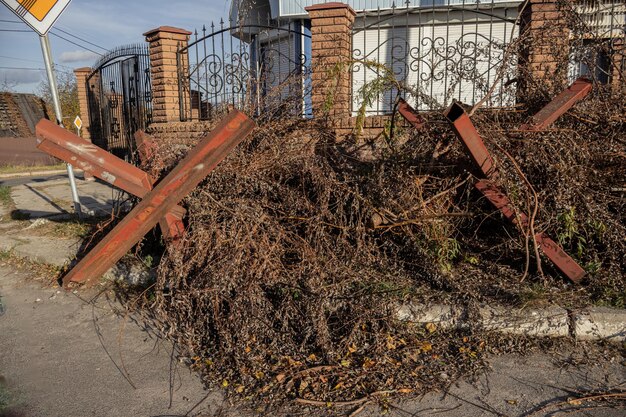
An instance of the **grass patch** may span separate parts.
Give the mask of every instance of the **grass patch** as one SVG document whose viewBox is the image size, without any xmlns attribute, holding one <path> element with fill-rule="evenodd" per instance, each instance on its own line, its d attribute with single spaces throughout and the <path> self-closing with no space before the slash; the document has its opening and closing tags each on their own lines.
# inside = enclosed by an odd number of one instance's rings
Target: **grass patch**
<svg viewBox="0 0 626 417">
<path fill-rule="evenodd" d="M 55 283 L 61 271 L 61 267 L 47 263 L 35 261 L 17 254 L 12 250 L 0 249 L 0 266 L 9 265 L 20 271 L 28 271 L 33 273 L 38 280 L 51 284 Z"/>
<path fill-rule="evenodd" d="M 10 395 L 8 391 L 1 384 L 0 386 L 0 413 L 3 413 L 7 411 L 10 404 Z"/>
<path fill-rule="evenodd" d="M 56 165 L 33 166 L 16 165 L 0 166 L 0 175 L 5 174 L 12 174 L 26 172 L 30 173 L 47 171 L 54 170 L 60 170 L 65 169 L 65 164 L 54 164 Z"/>
<path fill-rule="evenodd" d="M 6 186 L 2 185 L 1 187 L 0 185 L 0 203 L 6 207 L 12 206 L 13 202 L 13 201 L 11 197 L 11 187 Z"/>
</svg>

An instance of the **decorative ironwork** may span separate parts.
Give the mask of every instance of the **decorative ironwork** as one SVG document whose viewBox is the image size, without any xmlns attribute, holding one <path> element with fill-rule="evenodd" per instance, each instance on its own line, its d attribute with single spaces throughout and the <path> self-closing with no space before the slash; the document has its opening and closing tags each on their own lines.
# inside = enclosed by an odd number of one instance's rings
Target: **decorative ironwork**
<svg viewBox="0 0 626 417">
<path fill-rule="evenodd" d="M 296 99 L 300 105 L 293 106 L 293 100 L 290 111 L 303 115 L 310 115 L 310 64 L 307 58 L 306 48 L 310 48 L 310 30 L 299 21 L 282 22 L 261 19 L 257 17 L 254 24 L 234 25 L 231 20 L 228 25 L 222 20 L 216 26 L 213 22 L 208 29 L 205 25 L 200 32 L 195 31 L 192 42 L 179 48 L 177 55 L 181 120 L 195 119 L 206 120 L 224 112 L 231 106 L 253 113 L 273 107 L 280 108 L 287 99 Z"/>
<path fill-rule="evenodd" d="M 626 67 L 626 4 L 621 0 L 578 0 L 566 5 L 563 10 L 570 29 L 570 46 L 568 79 L 572 81 L 583 76 L 598 84 L 624 83 L 623 72 Z"/>
<path fill-rule="evenodd" d="M 90 130 L 93 142 L 100 147 L 109 151 L 123 158 L 130 159 L 136 148 L 133 136 L 137 130 L 144 129 L 152 122 L 152 97 L 150 75 L 150 65 L 148 49 L 147 45 L 132 45 L 114 49 L 101 58 L 95 65 L 95 69 L 87 79 L 88 102 L 90 111 Z"/>
<path fill-rule="evenodd" d="M 515 87 L 508 84 L 515 78 L 517 55 L 505 52 L 519 32 L 515 20 L 518 11 L 514 7 L 492 3 L 473 3 L 465 5 L 444 5 L 425 7 L 409 7 L 398 9 L 394 6 L 391 10 L 362 13 L 356 20 L 353 36 L 353 58 L 357 61 L 353 66 L 353 111 L 357 112 L 363 103 L 363 86 L 380 77 L 385 71 L 380 64 L 390 69 L 402 88 L 401 95 L 418 110 L 440 110 L 456 99 L 471 104 L 483 98 L 492 85 L 496 85 L 487 105 L 496 106 L 507 106 L 515 104 Z M 392 112 L 399 92 L 392 88 L 366 100 L 366 114 L 383 114 Z"/>
</svg>

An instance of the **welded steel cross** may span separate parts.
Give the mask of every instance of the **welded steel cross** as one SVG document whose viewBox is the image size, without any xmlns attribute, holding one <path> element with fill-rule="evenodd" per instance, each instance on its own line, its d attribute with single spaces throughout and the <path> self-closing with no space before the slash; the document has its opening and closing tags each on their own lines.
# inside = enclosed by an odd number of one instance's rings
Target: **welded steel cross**
<svg viewBox="0 0 626 417">
<path fill-rule="evenodd" d="M 471 121 L 464 108 L 457 103 L 452 103 L 444 113 L 453 130 L 480 171 L 480 175 L 484 179 L 476 183 L 475 187 L 510 221 L 519 226 L 525 226 L 529 224 L 529 219 L 527 215 L 516 210 L 508 197 L 497 185 L 499 174 L 495 161 L 486 147 L 483 140 Z M 578 283 L 582 280 L 586 273 L 557 243 L 541 231 L 534 236 L 538 246 L 542 251 L 555 265 L 565 275 L 574 283 Z"/>
<path fill-rule="evenodd" d="M 171 213 L 176 213 L 178 203 L 189 193 L 251 132 L 255 125 L 253 121 L 237 110 L 233 110 L 210 132 L 202 138 L 199 142 L 175 168 L 152 189 L 152 182 L 143 171 L 116 158 L 110 167 L 106 162 L 112 157 L 108 153 L 92 145 L 85 147 L 85 141 L 63 130 L 48 131 L 53 128 L 43 121 L 38 124 L 37 131 L 41 149 L 61 155 L 88 172 L 136 195 L 142 197 L 141 201 L 72 269 L 63 278 L 63 284 L 94 282 L 112 266 L 164 217 Z M 81 152 L 74 148 L 77 144 Z"/>
<path fill-rule="evenodd" d="M 135 196 L 142 198 L 153 188 L 154 181 L 148 174 L 131 164 L 117 157 L 48 120 L 43 119 L 36 125 L 37 147 L 45 152 L 105 181 Z M 182 219 L 185 213 L 184 207 L 176 206 L 161 219 L 160 224 L 164 237 L 169 240 L 176 241 L 181 237 L 184 230 Z"/>
</svg>

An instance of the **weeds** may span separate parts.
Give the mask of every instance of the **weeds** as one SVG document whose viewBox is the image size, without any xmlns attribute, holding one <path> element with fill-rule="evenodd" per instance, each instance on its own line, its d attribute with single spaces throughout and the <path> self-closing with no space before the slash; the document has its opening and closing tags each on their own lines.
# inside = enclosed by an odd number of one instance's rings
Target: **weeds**
<svg viewBox="0 0 626 417">
<path fill-rule="evenodd" d="M 13 203 L 13 201 L 11 195 L 11 187 L 0 185 L 0 204 L 7 208 L 12 207 Z"/>
</svg>

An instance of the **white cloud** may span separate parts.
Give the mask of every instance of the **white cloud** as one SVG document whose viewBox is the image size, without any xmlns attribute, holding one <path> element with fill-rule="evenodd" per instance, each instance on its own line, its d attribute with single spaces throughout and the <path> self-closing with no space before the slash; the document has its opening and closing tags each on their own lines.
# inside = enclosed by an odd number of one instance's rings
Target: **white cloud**
<svg viewBox="0 0 626 417">
<path fill-rule="evenodd" d="M 8 84 L 16 84 L 14 85 L 37 83 L 41 81 L 45 75 L 44 70 L 12 70 L 0 70 L 0 82 Z"/>
<path fill-rule="evenodd" d="M 76 50 L 74 51 L 69 51 L 63 52 L 60 56 L 59 61 L 65 63 L 71 63 L 85 61 L 93 61 L 98 58 L 99 55 L 89 51 L 81 50 Z"/>
</svg>

